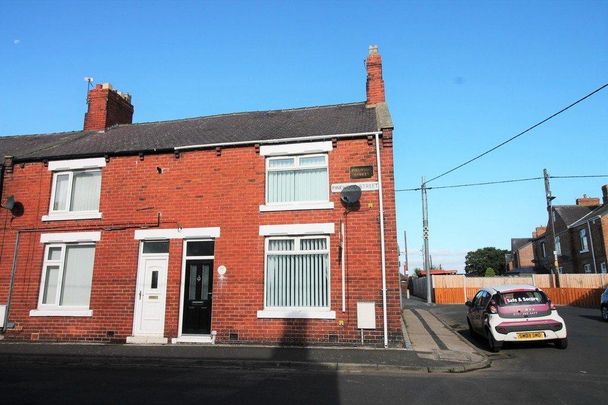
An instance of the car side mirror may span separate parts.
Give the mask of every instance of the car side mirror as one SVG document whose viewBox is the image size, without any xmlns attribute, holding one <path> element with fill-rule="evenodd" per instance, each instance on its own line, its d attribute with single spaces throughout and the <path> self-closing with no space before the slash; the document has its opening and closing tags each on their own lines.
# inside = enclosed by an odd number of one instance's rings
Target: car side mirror
<svg viewBox="0 0 608 405">
<path fill-rule="evenodd" d="M 468 299 L 465 303 L 466 306 L 469 307 L 473 307 L 473 303 L 470 301 Z"/>
</svg>

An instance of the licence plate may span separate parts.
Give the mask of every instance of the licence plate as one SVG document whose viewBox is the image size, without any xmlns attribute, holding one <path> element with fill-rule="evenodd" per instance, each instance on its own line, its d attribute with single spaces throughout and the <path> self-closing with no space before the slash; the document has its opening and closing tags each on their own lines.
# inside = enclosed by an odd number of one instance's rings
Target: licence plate
<svg viewBox="0 0 608 405">
<path fill-rule="evenodd" d="M 521 333 L 517 333 L 515 337 L 519 340 L 536 339 L 544 338 L 546 333 L 542 332 L 525 332 Z"/>
</svg>

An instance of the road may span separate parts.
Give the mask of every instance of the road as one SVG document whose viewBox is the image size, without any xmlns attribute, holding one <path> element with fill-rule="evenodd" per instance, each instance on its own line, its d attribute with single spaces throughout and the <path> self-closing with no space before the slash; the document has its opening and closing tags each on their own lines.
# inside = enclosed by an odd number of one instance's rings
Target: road
<svg viewBox="0 0 608 405">
<path fill-rule="evenodd" d="M 608 324 L 600 321 L 599 311 L 576 308 L 559 308 L 568 325 L 570 346 L 565 352 L 549 345 L 508 346 L 494 356 L 492 368 L 463 374 L 415 374 L 340 373 L 316 371 L 276 370 L 211 369 L 164 364 L 162 360 L 145 365 L 110 366 L 102 364 L 52 364 L 5 363 L 0 368 L 0 386 L 3 404 L 49 403 L 126 404 L 188 403 L 255 404 L 428 404 L 477 403 L 506 404 L 592 404 L 607 403 L 608 397 Z M 437 306 L 432 310 L 485 351 L 484 343 L 469 336 L 464 323 L 464 306 Z"/>
</svg>

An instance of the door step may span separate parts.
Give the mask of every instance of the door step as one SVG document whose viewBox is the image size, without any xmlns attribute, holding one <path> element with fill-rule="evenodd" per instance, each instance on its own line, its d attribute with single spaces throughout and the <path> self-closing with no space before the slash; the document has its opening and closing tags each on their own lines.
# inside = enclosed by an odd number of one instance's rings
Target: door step
<svg viewBox="0 0 608 405">
<path fill-rule="evenodd" d="M 163 337 L 149 336 L 128 336 L 126 339 L 126 343 L 131 344 L 166 344 L 168 343 L 168 339 Z"/>
<path fill-rule="evenodd" d="M 176 343 L 194 343 L 209 344 L 213 344 L 214 340 L 211 335 L 186 335 L 177 338 L 173 338 L 171 339 L 171 343 L 175 344 Z"/>
</svg>

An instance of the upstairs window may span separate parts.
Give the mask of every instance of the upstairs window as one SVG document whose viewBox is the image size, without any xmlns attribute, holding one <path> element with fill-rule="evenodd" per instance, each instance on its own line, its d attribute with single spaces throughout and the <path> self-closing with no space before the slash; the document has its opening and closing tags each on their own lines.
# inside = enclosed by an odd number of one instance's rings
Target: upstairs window
<svg viewBox="0 0 608 405">
<path fill-rule="evenodd" d="M 587 252 L 589 251 L 588 244 L 587 233 L 587 229 L 582 228 L 579 232 L 579 236 L 581 249 L 580 252 Z"/>
<path fill-rule="evenodd" d="M 50 213 L 59 213 L 88 211 L 99 212 L 99 201 L 101 185 L 101 170 L 87 170 L 85 171 L 63 172 L 54 173 L 53 180 L 53 187 Z"/>
<path fill-rule="evenodd" d="M 85 159 L 49 162 L 49 168 L 53 173 L 48 215 L 42 217 L 43 221 L 60 220 L 102 218 L 99 211 L 101 186 L 101 167 L 105 167 L 105 160 L 101 158 L 97 159 Z"/>
<path fill-rule="evenodd" d="M 282 204 L 312 202 L 327 202 L 329 198 L 328 169 L 327 154 L 310 155 L 288 156 L 267 158 L 266 163 L 266 204 Z"/>
<path fill-rule="evenodd" d="M 555 250 L 558 256 L 561 256 L 561 243 L 560 236 L 556 236 L 555 239 Z"/>
<path fill-rule="evenodd" d="M 541 242 L 540 247 L 541 249 L 541 253 L 543 258 L 547 257 L 546 250 L 546 246 L 545 242 Z"/>
</svg>

